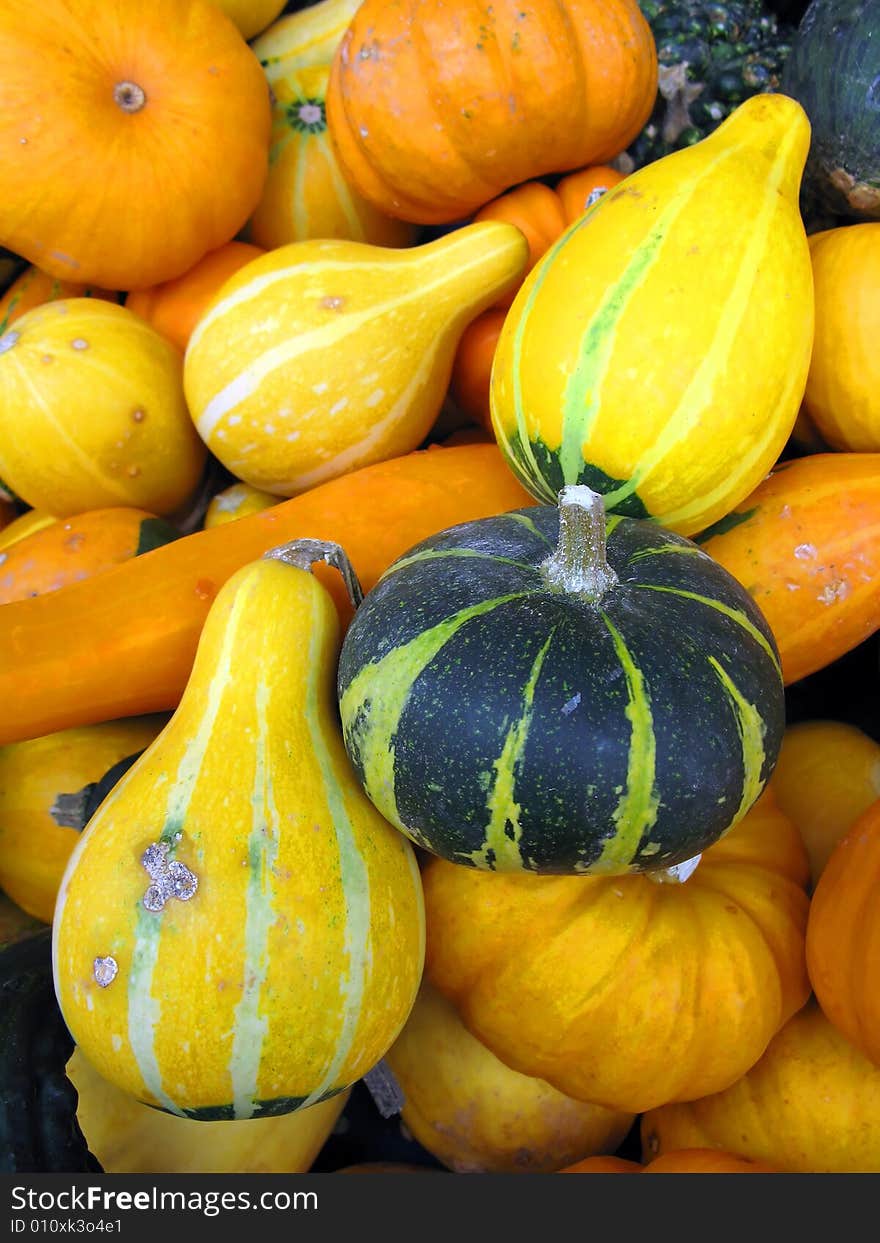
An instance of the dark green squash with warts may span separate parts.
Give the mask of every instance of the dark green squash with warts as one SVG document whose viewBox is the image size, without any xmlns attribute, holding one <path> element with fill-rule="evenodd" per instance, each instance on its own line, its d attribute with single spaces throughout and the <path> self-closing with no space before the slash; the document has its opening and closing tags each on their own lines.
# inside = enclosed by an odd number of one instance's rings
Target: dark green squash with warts
<svg viewBox="0 0 880 1243">
<path fill-rule="evenodd" d="M 0 1063 L 0 1173 L 66 1173 L 101 1172 L 101 1166 L 89 1150 L 76 1117 L 78 1094 L 66 1074 L 66 1065 L 74 1046 L 55 999 L 51 958 L 51 933 L 48 929 L 6 947 L 0 954 L 0 1047 L 3 1053 Z"/>
<path fill-rule="evenodd" d="M 802 190 L 802 208 L 809 227 L 812 218 L 822 212 L 853 219 L 880 220 L 880 0 L 813 0 L 803 17 L 784 68 L 781 90 L 799 101 L 807 113 L 813 130 Z"/>
<path fill-rule="evenodd" d="M 691 541 L 643 520 L 604 515 L 601 499 L 583 485 L 563 489 L 558 508 L 539 506 L 451 528 L 418 545 L 391 565 L 355 613 L 341 650 L 338 691 L 346 748 L 369 797 L 388 820 L 428 851 L 460 864 L 501 871 L 612 874 L 665 869 L 694 857 L 737 823 L 761 793 L 775 765 L 784 726 L 784 696 L 775 643 L 766 622 L 744 588 Z"/>
</svg>

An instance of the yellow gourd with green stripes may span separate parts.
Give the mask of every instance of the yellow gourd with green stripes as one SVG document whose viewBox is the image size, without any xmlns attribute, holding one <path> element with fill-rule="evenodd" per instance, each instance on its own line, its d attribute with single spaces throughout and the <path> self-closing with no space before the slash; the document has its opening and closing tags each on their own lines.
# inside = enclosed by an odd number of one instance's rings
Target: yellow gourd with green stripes
<svg viewBox="0 0 880 1243">
<path fill-rule="evenodd" d="M 408 453 L 422 442 L 437 417 L 447 391 L 456 347 L 466 324 L 520 279 L 528 258 L 528 245 L 520 230 L 507 222 L 487 221 L 469 225 L 414 248 L 394 249 L 348 240 L 307 240 L 280 247 L 250 262 L 229 279 L 192 334 L 185 359 L 184 382 L 188 405 L 201 437 L 220 461 L 240 480 L 277 495 L 293 495 L 364 466 Z"/>
<path fill-rule="evenodd" d="M 62 882 L 54 922 L 55 987 L 66 1022 L 82 1052 L 107 1079 L 146 1103 L 199 1120 L 258 1117 L 289 1112 L 337 1094 L 371 1069 L 395 1040 L 415 999 L 423 964 L 424 926 L 420 877 L 411 847 L 374 809 L 363 794 L 346 757 L 335 709 L 335 676 L 341 630 L 331 595 L 304 566 L 333 552 L 311 541 L 288 563 L 271 556 L 243 567 L 225 583 L 210 610 L 184 697 L 168 725 L 115 788 L 88 824 Z"/>
<path fill-rule="evenodd" d="M 747 100 L 708 139 L 644 167 L 599 199 L 540 260 L 519 291 L 503 327 L 493 364 L 490 401 L 495 434 L 513 469 L 537 499 L 552 503 L 563 484 L 582 482 L 604 495 L 607 509 L 634 517 L 649 517 L 682 534 L 693 535 L 727 513 L 757 485 L 777 459 L 794 424 L 806 382 L 813 337 L 813 293 L 809 250 L 798 206 L 799 184 L 810 141 L 810 126 L 801 105 L 779 94 L 761 94 Z"/>
</svg>

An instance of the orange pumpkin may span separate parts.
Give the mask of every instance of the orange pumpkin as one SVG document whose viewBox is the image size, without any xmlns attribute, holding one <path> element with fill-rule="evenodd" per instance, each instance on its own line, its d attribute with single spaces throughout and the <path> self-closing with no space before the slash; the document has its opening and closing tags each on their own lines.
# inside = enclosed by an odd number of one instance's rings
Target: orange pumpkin
<svg viewBox="0 0 880 1243">
<path fill-rule="evenodd" d="M 614 1157 L 592 1157 L 558 1172 L 561 1173 L 771 1173 L 776 1171 L 762 1162 L 723 1151 L 706 1148 L 692 1148 L 667 1152 L 646 1165 Z"/>
<path fill-rule="evenodd" d="M 874 633 L 880 623 L 880 453 L 821 453 L 782 463 L 736 509 L 697 538 L 704 550 L 721 563 L 752 594 L 770 626 L 779 648 L 784 679 L 788 685 L 830 664 Z"/>
<path fill-rule="evenodd" d="M 811 720 L 790 725 L 785 732 L 772 783 L 778 805 L 799 829 L 810 859 L 812 883 L 816 885 L 833 850 L 862 813 L 880 797 L 880 744 L 854 725 L 834 720 Z"/>
<path fill-rule="evenodd" d="M 813 989 L 826 1016 L 845 1037 L 874 1063 L 880 1066 L 880 799 L 875 800 L 856 821 L 832 853 L 815 889 L 810 911 L 807 935 L 807 963 Z"/>
<path fill-rule="evenodd" d="M 555 192 L 560 200 L 567 225 L 571 224 L 591 206 L 601 194 L 612 188 L 624 179 L 624 174 L 607 165 L 597 165 L 588 167 L 562 177 L 555 186 Z"/>
<path fill-rule="evenodd" d="M 55 516 L 35 509 L 30 509 L 16 517 L 13 508 L 11 520 L 0 531 L 0 552 L 34 532 L 50 525 L 58 520 Z"/>
<path fill-rule="evenodd" d="M 874 453 L 880 449 L 880 233 L 880 222 L 867 222 L 828 230 L 811 238 L 810 250 L 813 269 L 815 306 L 815 336 L 803 405 L 820 435 L 832 449 Z"/>
<path fill-rule="evenodd" d="M 47 0 L 37 7 L 28 0 L 5 0 L 0 9 L 0 76 L 5 104 L 0 112 L 0 243 L 59 279 L 127 290 L 169 280 L 188 270 L 208 251 L 228 242 L 245 222 L 259 198 L 267 171 L 270 104 L 260 65 L 229 18 L 207 0 Z"/>
<path fill-rule="evenodd" d="M 334 58 L 327 100 L 328 123 L 346 173 L 360 193 L 385 213 L 421 224 L 450 222 L 468 215 L 510 186 L 541 176 L 604 162 L 620 153 L 643 126 L 653 108 L 657 85 L 657 59 L 653 36 L 635 0 L 497 0 L 491 7 L 469 0 L 451 5 L 442 0 L 404 0 L 392 6 L 384 0 L 364 0 L 352 19 Z"/>
<path fill-rule="evenodd" d="M 57 590 L 176 539 L 181 534 L 171 524 L 144 510 L 125 507 L 117 507 L 92 511 L 50 524 L 16 542 L 0 555 L 0 605 Z"/>
<path fill-rule="evenodd" d="M 231 241 L 205 255 L 181 276 L 149 288 L 131 291 L 126 298 L 124 305 L 149 323 L 163 336 L 184 352 L 198 319 L 226 280 L 247 263 L 263 254 L 263 248 L 240 241 Z"/>
<path fill-rule="evenodd" d="M 119 296 L 113 292 L 67 281 L 61 281 L 31 265 L 17 278 L 0 299 L 0 334 L 4 333 L 8 327 L 29 310 L 47 302 L 72 297 L 93 297 L 110 301 L 120 301 Z"/>
<path fill-rule="evenodd" d="M 490 872 L 432 859 L 422 872 L 427 922 L 426 977 L 453 1002 L 467 1028 L 510 1068 L 546 1080 L 567 1096 L 637 1113 L 669 1100 L 690 1100 L 734 1083 L 759 1058 L 772 1036 L 806 1000 L 809 990 L 804 959 L 807 859 L 796 828 L 779 812 L 768 790 L 733 830 L 707 850 L 685 883 L 661 883 L 649 874 L 612 877 L 556 876 Z"/>
</svg>

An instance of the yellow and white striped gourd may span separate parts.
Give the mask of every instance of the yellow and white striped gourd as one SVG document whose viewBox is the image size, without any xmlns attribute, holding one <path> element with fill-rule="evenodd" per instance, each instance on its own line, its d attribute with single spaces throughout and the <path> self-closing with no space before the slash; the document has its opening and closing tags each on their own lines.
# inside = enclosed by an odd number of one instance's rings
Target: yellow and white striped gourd
<svg viewBox="0 0 880 1243">
<path fill-rule="evenodd" d="M 391 249 L 348 240 L 309 240 L 280 247 L 248 263 L 227 281 L 192 333 L 185 358 L 184 385 L 189 409 L 200 435 L 213 453 L 238 479 L 277 495 L 290 496 L 361 467 L 401 455 L 418 447 L 435 421 L 445 398 L 457 343 L 466 325 L 520 278 L 527 262 L 528 245 L 520 230 L 507 222 L 487 221 L 468 225 L 427 243 L 407 249 Z"/>
<path fill-rule="evenodd" d="M 251 45 L 271 81 L 274 76 L 313 65 L 329 64 L 362 0 L 319 0 L 295 12 L 283 15 L 271 24 Z"/>
<path fill-rule="evenodd" d="M 211 607 L 184 697 L 165 729 L 117 785 L 89 823 L 65 873 L 55 911 L 53 949 L 56 992 L 68 1027 L 85 1056 L 105 1078 L 147 1104 L 199 1120 L 236 1119 L 287 1113 L 333 1096 L 364 1075 L 385 1054 L 405 1022 L 420 984 L 424 947 L 423 899 L 418 869 L 410 844 L 378 814 L 363 793 L 346 756 L 335 708 L 335 677 L 341 630 L 331 595 L 304 566 L 330 552 L 310 541 L 298 565 L 269 557 L 245 566 L 227 581 Z"/>
<path fill-rule="evenodd" d="M 806 382 L 813 337 L 813 291 L 809 249 L 798 206 L 799 183 L 810 142 L 810 125 L 799 103 L 781 94 L 761 94 L 748 99 L 706 140 L 644 167 L 600 198 L 543 256 L 521 287 L 505 321 L 494 358 L 490 399 L 495 436 L 519 478 L 538 499 L 552 504 L 564 484 L 583 483 L 604 494 L 607 509 L 634 517 L 648 517 L 681 534 L 692 535 L 726 514 L 755 488 L 777 459 L 794 424 Z"/>
</svg>

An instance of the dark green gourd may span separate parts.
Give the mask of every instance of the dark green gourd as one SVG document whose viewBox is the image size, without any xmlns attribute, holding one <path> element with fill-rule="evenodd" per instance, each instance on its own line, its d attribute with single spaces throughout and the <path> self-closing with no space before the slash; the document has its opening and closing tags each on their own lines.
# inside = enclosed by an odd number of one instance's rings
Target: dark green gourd
<svg viewBox="0 0 880 1243">
<path fill-rule="evenodd" d="M 601 499 L 584 486 L 573 486 L 560 492 L 560 507 L 538 506 L 454 527 L 418 545 L 391 565 L 357 610 L 341 650 L 338 691 L 346 747 L 368 795 L 385 817 L 422 847 L 453 862 L 502 871 L 618 874 L 667 868 L 695 856 L 739 821 L 766 785 L 776 761 L 784 725 L 784 695 L 774 638 L 755 604 L 739 583 L 692 542 L 646 521 L 604 515 Z"/>
</svg>

